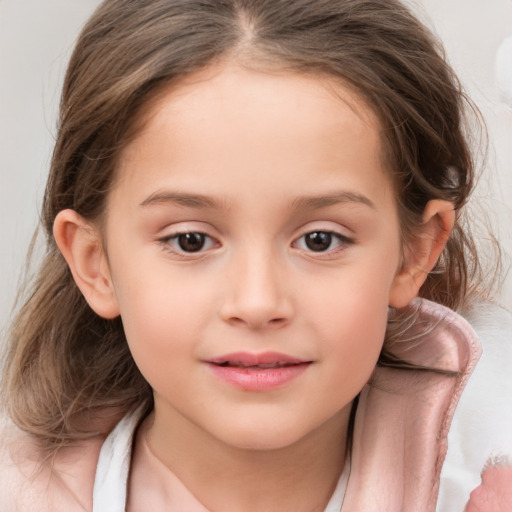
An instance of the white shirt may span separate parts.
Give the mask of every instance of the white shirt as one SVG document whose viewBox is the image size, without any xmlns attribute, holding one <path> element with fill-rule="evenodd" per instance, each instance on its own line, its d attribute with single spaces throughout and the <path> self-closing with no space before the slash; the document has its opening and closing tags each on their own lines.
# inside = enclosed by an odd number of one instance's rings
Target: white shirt
<svg viewBox="0 0 512 512">
<path fill-rule="evenodd" d="M 134 437 L 138 426 L 140 422 L 141 410 L 139 409 L 125 416 L 117 425 L 104 442 L 100 451 L 94 483 L 93 498 L 93 512 L 125 512 L 128 482 Z M 335 490 L 324 512 L 339 512 L 342 506 L 350 472 L 350 450 L 347 450 L 347 455 L 343 470 Z"/>
</svg>

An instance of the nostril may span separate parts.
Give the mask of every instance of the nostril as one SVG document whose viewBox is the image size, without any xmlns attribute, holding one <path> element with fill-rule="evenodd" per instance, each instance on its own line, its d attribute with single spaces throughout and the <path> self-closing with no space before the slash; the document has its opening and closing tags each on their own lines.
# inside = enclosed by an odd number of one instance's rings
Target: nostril
<svg viewBox="0 0 512 512">
<path fill-rule="evenodd" d="M 249 273 L 248 281 L 236 282 L 222 298 L 219 309 L 219 313 L 222 320 L 231 324 L 240 326 L 244 325 L 250 329 L 279 328 L 287 325 L 294 313 L 289 294 L 287 294 L 276 284 L 276 280 Z"/>
<path fill-rule="evenodd" d="M 252 329 L 276 328 L 280 328 L 287 324 L 287 317 L 280 317 L 272 318 L 265 320 L 264 318 L 232 316 L 226 320 L 233 325 L 244 325 Z"/>
</svg>

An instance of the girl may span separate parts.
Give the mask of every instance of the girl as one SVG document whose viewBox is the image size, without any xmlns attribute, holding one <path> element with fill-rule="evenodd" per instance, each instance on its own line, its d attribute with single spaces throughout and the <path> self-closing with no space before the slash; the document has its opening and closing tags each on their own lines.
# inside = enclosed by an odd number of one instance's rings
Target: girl
<svg viewBox="0 0 512 512">
<path fill-rule="evenodd" d="M 433 38 L 402 4 L 389 0 L 106 0 L 83 30 L 68 68 L 61 104 L 60 126 L 43 206 L 48 251 L 33 289 L 13 324 L 3 380 L 3 402 L 15 426 L 5 427 L 0 471 L 0 510 L 51 511 L 435 511 L 448 430 L 458 399 L 481 353 L 473 328 L 453 310 L 467 309 L 481 285 L 475 247 L 463 221 L 463 208 L 475 182 L 473 166 L 462 126 L 465 97 Z M 492 477 L 480 487 L 468 508 L 494 494 L 507 511 L 506 495 Z M 455 503 L 462 512 L 470 493 L 476 487 L 473 476 L 452 480 L 442 496 L 455 495 L 468 481 L 475 484 Z M 509 475 L 497 465 L 491 469 L 505 482 Z"/>
</svg>

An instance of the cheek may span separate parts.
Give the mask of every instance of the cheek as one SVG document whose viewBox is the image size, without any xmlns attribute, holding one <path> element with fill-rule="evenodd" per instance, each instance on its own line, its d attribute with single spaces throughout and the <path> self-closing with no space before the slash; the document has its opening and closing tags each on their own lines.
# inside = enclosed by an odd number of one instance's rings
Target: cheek
<svg viewBox="0 0 512 512">
<path fill-rule="evenodd" d="M 321 331 L 319 338 L 326 340 L 321 346 L 323 360 L 329 365 L 331 374 L 353 395 L 357 394 L 371 375 L 382 349 L 388 320 L 388 303 L 389 289 L 393 273 L 388 269 L 380 267 L 380 271 L 375 273 L 363 272 L 353 272 L 328 283 L 322 287 L 328 300 L 312 300 L 304 306 L 311 312 L 309 318 Z"/>
<path fill-rule="evenodd" d="M 339 367 L 344 366 L 347 380 L 355 383 L 356 387 L 361 387 L 369 377 L 377 361 L 383 345 L 387 323 L 387 304 L 383 302 L 369 303 L 367 297 L 361 297 L 345 307 L 337 313 L 338 320 L 332 324 L 331 343 L 328 348 L 330 353 L 336 358 L 335 364 Z"/>
<path fill-rule="evenodd" d="M 329 329 L 336 329 L 341 332 L 350 331 L 357 337 L 365 337 L 365 332 L 371 340 L 377 335 L 381 338 L 386 327 L 390 292 L 392 285 L 398 258 L 395 257 L 388 266 L 377 261 L 365 261 L 361 258 L 357 265 L 349 265 L 332 275 L 329 273 L 303 284 L 302 288 L 311 291 L 305 296 L 307 299 L 303 306 L 305 311 L 311 312 L 310 318 L 322 318 L 321 322 Z"/>
<path fill-rule="evenodd" d="M 148 377 L 156 372 L 165 372 L 169 365 L 174 365 L 187 356 L 194 355 L 199 332 L 203 329 L 212 301 L 208 294 L 208 286 L 191 286 L 191 282 L 180 277 L 180 273 L 171 274 L 165 265 L 158 267 L 153 264 L 144 273 L 134 268 L 124 273 L 123 279 L 116 283 L 116 291 L 125 333 L 130 350 L 138 367 L 147 379 L 151 381 Z"/>
</svg>

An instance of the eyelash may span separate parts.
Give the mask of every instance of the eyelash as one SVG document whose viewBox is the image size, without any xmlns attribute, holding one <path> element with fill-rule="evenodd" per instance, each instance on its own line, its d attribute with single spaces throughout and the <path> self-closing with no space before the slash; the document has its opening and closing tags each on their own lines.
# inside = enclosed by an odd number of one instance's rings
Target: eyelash
<svg viewBox="0 0 512 512">
<path fill-rule="evenodd" d="M 331 255 L 343 250 L 348 246 L 354 243 L 354 240 L 334 231 L 318 229 L 307 232 L 302 235 L 294 241 L 292 245 L 300 250 L 313 254 L 324 255 Z M 216 240 L 204 232 L 198 231 L 184 231 L 169 235 L 158 240 L 168 251 L 183 257 L 198 256 L 212 248 L 217 244 Z M 187 240 L 180 240 L 181 237 L 191 237 L 189 236 L 199 237 L 200 247 L 195 250 L 185 250 L 181 243 Z M 319 242 L 328 242 L 328 247 L 325 249 L 315 250 L 309 245 L 306 237 L 312 237 L 314 234 L 316 238 L 320 237 Z M 334 248 L 331 247 L 335 241 L 337 242 Z M 303 245 L 299 242 L 304 239 Z"/>
<path fill-rule="evenodd" d="M 183 231 L 162 238 L 158 240 L 168 251 L 183 257 L 189 257 L 193 255 L 202 255 L 203 252 L 213 247 L 217 243 L 212 237 L 205 233 L 200 231 Z M 182 247 L 175 247 L 173 243 L 180 244 L 180 237 L 185 237 L 190 235 L 199 236 L 203 238 L 203 243 L 198 250 L 187 251 Z M 203 247 L 208 240 L 211 246 L 206 249 Z"/>
<path fill-rule="evenodd" d="M 321 229 L 317 229 L 305 233 L 294 242 L 294 245 L 299 249 L 312 254 L 325 255 L 331 255 L 343 250 L 348 246 L 354 243 L 354 240 L 334 231 Z M 312 248 L 307 246 L 308 244 L 306 237 L 313 235 L 328 236 L 329 246 L 326 250 L 320 250 L 316 251 Z M 303 240 L 306 247 L 300 247 L 300 241 Z M 330 248 L 335 241 L 337 242 L 336 247 Z"/>
</svg>

